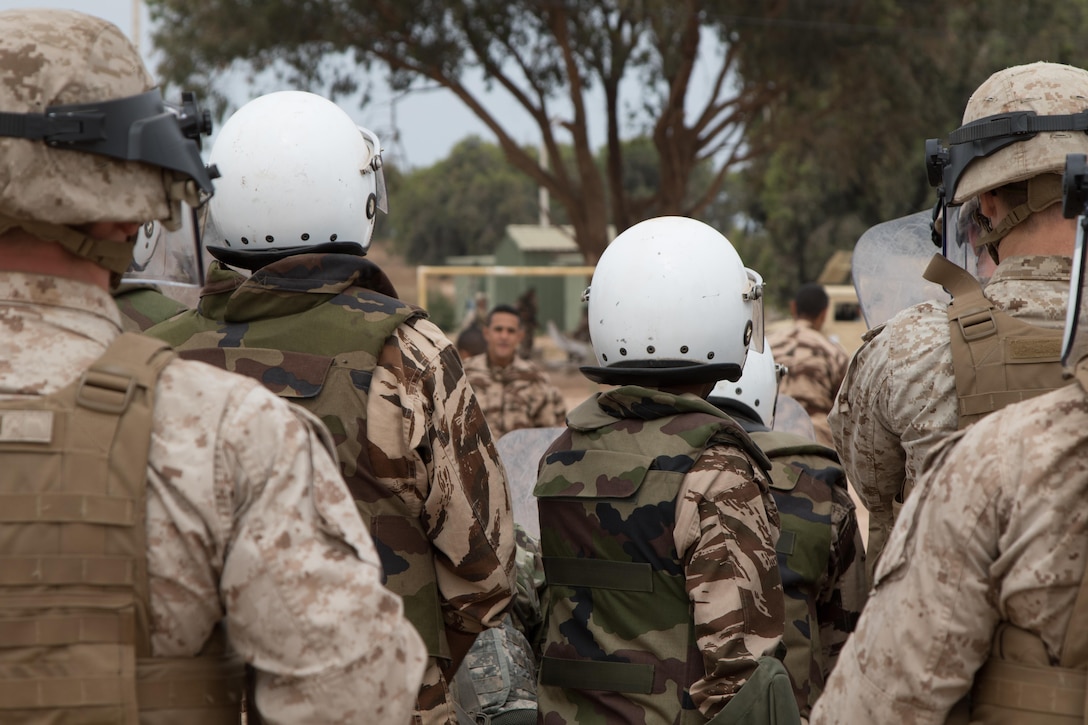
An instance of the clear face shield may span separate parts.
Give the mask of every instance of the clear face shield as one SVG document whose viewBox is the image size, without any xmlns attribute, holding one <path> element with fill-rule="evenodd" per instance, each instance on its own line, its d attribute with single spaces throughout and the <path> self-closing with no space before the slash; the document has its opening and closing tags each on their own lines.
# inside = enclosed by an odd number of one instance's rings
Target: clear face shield
<svg viewBox="0 0 1088 725">
<path fill-rule="evenodd" d="M 941 287 L 924 279 L 923 274 L 934 253 L 931 237 L 932 214 L 928 210 L 878 224 L 863 233 L 856 242 L 851 261 L 852 278 L 865 321 L 870 329 L 886 322 L 901 311 L 923 301 L 934 299 L 947 301 L 951 298 Z"/>
<path fill-rule="evenodd" d="M 762 276 L 750 268 L 744 268 L 748 281 L 748 287 L 743 296 L 744 300 L 751 304 L 752 316 L 752 333 L 748 349 L 761 354 L 764 350 L 764 308 L 763 304 L 764 286 Z"/>
<path fill-rule="evenodd" d="M 963 204 L 945 207 L 944 212 L 934 222 L 934 235 L 940 235 L 942 255 L 971 274 L 985 284 L 992 275 L 996 265 L 986 246 L 979 245 L 978 241 L 983 233 L 983 222 L 977 198 L 972 198 Z"/>
<path fill-rule="evenodd" d="M 365 139 L 372 152 L 371 158 L 365 167 L 361 170 L 363 174 L 375 174 L 373 207 L 368 199 L 367 210 L 368 218 L 373 218 L 376 210 L 388 215 L 388 198 L 384 176 L 380 142 L 374 133 L 360 126 L 359 130 Z"/>
<path fill-rule="evenodd" d="M 201 249 L 197 211 L 183 203 L 181 207 L 181 225 L 175 230 L 168 229 L 163 223 L 158 221 L 145 223 L 137 233 L 132 263 L 122 278 L 122 284 L 152 284 L 164 286 L 202 287 L 204 283 L 204 267 L 201 257 Z"/>
<path fill-rule="evenodd" d="M 1088 355 L 1088 284 L 1088 252 L 1086 248 L 1086 226 L 1088 222 L 1088 159 L 1084 154 L 1071 154 L 1067 157 L 1063 187 L 1063 215 L 1067 218 L 1077 217 L 1077 230 L 1063 343 L 1062 363 L 1067 370 L 1073 368 Z"/>
</svg>

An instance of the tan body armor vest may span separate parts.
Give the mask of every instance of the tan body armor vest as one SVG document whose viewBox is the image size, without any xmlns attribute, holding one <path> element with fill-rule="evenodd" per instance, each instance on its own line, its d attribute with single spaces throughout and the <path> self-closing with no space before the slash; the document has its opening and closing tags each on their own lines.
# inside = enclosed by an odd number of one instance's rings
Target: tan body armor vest
<svg viewBox="0 0 1088 725">
<path fill-rule="evenodd" d="M 999 309 L 985 296 L 981 284 L 968 272 L 936 253 L 924 273 L 925 279 L 944 286 L 954 297 L 948 308 L 949 329 L 958 401 L 958 427 L 962 430 L 991 412 L 1064 386 L 1068 382 L 1063 376 L 1061 361 L 1062 330 L 1040 328 L 1017 319 Z"/>
<path fill-rule="evenodd" d="M 227 654 L 223 636 L 213 637 L 200 657 L 152 659 L 150 647 L 150 598 L 146 553 L 146 488 L 154 393 L 159 374 L 174 356 L 163 342 L 125 333 L 79 379 L 53 395 L 0 402 L 0 469 L 3 481 L 0 508 L 0 722 L 81 725 L 92 723 L 167 725 L 198 722 L 203 725 L 238 723 L 243 677 L 241 661 Z"/>
</svg>

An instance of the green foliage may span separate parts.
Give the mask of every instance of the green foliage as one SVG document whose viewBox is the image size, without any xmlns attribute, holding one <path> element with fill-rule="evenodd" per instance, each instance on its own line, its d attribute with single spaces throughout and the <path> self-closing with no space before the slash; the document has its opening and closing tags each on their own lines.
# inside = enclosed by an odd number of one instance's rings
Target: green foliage
<svg viewBox="0 0 1088 725">
<path fill-rule="evenodd" d="M 456 94 L 491 130 L 508 166 L 498 166 L 488 145 L 391 182 L 391 228 L 412 261 L 433 261 L 446 255 L 489 251 L 506 222 L 536 220 L 536 188 L 543 185 L 551 194 L 554 220 L 571 224 L 589 263 L 603 251 L 609 222 L 621 229 L 650 216 L 677 213 L 707 220 L 728 235 L 748 262 L 783 291 L 815 277 L 833 250 L 851 248 L 863 229 L 923 209 L 935 200 L 924 171 L 923 142 L 955 129 L 969 94 L 992 72 L 1008 65 L 1045 60 L 1088 66 L 1088 4 L 1083 0 L 961 0 L 955 3 L 930 0 L 308 0 L 148 0 L 163 77 L 182 86 L 213 89 L 225 70 L 277 68 L 301 88 L 345 93 L 367 83 L 372 68 L 386 74 L 396 89 L 437 84 Z M 465 85 L 466 72 L 482 73 L 490 86 L 535 120 L 550 164 L 512 135 L 483 96 Z M 605 145 L 589 147 L 589 117 L 605 113 Z M 696 78 L 709 82 L 710 90 L 692 93 Z"/>
<path fill-rule="evenodd" d="M 460 98 L 493 133 L 508 161 L 536 184 L 547 188 L 555 205 L 562 208 L 588 261 L 595 261 L 607 245 L 610 220 L 622 229 L 652 214 L 698 214 L 712 200 L 728 166 L 742 162 L 754 147 L 736 144 L 740 129 L 776 92 L 766 83 L 731 84 L 733 55 L 721 45 L 710 0 L 474 0 L 261 0 L 146 0 L 154 22 L 153 38 L 162 58 L 158 71 L 169 82 L 213 92 L 224 71 L 278 69 L 295 88 L 348 93 L 366 84 L 370 67 L 383 71 L 395 90 L 436 83 Z M 467 72 L 481 73 L 490 87 L 515 104 L 536 123 L 549 160 L 565 158 L 557 133 L 568 137 L 569 162 L 544 165 L 511 134 L 483 96 L 465 83 Z M 626 192 L 623 136 L 641 134 L 650 140 L 660 182 L 633 197 Z M 694 170 L 724 149 L 730 152 L 698 195 L 689 186 Z M 598 150 L 590 147 L 588 125 L 602 110 L 605 117 L 604 164 L 595 163 Z M 692 93 L 695 78 L 710 79 L 698 93 Z"/>
<path fill-rule="evenodd" d="M 536 223 L 539 215 L 537 189 L 530 179 L 510 166 L 497 146 L 473 137 L 458 143 L 447 158 L 429 167 L 402 174 L 395 184 L 389 180 L 390 210 L 387 232 L 395 241 L 397 251 L 412 264 L 441 264 L 447 256 L 491 254 L 504 236 L 506 225 Z"/>
<path fill-rule="evenodd" d="M 874 224 L 930 207 L 937 197 L 926 181 L 923 150 L 925 138 L 944 137 L 959 125 L 963 108 L 972 91 L 990 74 L 1006 66 L 1041 60 L 1088 65 L 1086 3 L 1049 0 L 1027 3 L 1013 1 L 940 3 L 929 0 L 866 0 L 812 2 L 808 0 L 732 0 L 728 3 L 740 72 L 747 82 L 774 82 L 785 89 L 780 101 L 746 129 L 746 139 L 772 149 L 744 170 L 743 179 L 749 193 L 744 210 L 774 244 L 775 267 L 791 281 L 787 287 L 815 278 L 834 249 L 851 249 L 859 234 Z"/>
<path fill-rule="evenodd" d="M 458 314 L 452 301 L 444 294 L 439 293 L 428 296 L 428 315 L 430 320 L 441 329 L 448 333 L 452 331 L 456 328 L 458 320 L 457 316 Z"/>
</svg>

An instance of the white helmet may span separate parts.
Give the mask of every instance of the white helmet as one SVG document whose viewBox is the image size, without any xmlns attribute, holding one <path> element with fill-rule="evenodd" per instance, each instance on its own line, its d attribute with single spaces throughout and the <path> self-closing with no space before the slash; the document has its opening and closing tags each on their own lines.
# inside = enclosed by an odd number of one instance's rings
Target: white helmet
<svg viewBox="0 0 1088 725">
<path fill-rule="evenodd" d="M 736 382 L 719 381 L 708 397 L 711 403 L 720 404 L 716 401 L 729 401 L 746 408 L 746 412 L 769 428 L 773 428 L 779 383 L 785 372 L 784 367 L 774 362 L 772 351 L 765 340 L 763 351 L 750 350 L 742 375 Z"/>
<path fill-rule="evenodd" d="M 379 141 L 373 133 L 357 126 L 347 113 L 323 97 L 300 91 L 281 91 L 258 97 L 237 110 L 221 129 L 209 157 L 220 173 L 204 233 L 205 243 L 220 256 L 236 257 L 235 253 L 264 252 L 335 243 L 358 245 L 364 253 L 369 245 L 377 211 L 387 211 Z"/>
<path fill-rule="evenodd" d="M 586 294 L 592 345 L 600 366 L 580 368 L 591 380 L 609 384 L 703 383 L 739 379 L 753 334 L 762 346 L 762 279 L 745 267 L 729 240 L 713 228 L 691 218 L 661 217 L 637 223 L 616 237 L 600 258 Z"/>
</svg>

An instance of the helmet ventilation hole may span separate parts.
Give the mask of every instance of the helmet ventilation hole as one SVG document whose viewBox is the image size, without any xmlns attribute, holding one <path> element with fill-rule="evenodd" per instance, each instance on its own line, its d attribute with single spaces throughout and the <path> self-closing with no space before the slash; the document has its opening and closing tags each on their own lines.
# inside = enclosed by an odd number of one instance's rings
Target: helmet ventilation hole
<svg viewBox="0 0 1088 725">
<path fill-rule="evenodd" d="M 333 242 L 337 240 L 337 234 L 333 233 L 335 234 L 331 234 L 329 238 L 330 242 Z"/>
<path fill-rule="evenodd" d="M 647 346 L 646 350 L 648 354 L 654 354 L 655 352 L 655 347 L 651 345 L 652 346 Z"/>
<path fill-rule="evenodd" d="M 715 353 L 712 351 L 707 353 L 707 359 L 712 359 L 715 357 Z"/>
<path fill-rule="evenodd" d="M 620 350 L 619 351 L 622 356 L 626 356 L 627 355 L 627 351 L 626 348 L 620 348 Z"/>
<path fill-rule="evenodd" d="M 682 354 L 687 354 L 689 351 L 689 347 L 685 345 L 680 347 L 680 353 Z"/>
<path fill-rule="evenodd" d="M 602 360 L 605 362 L 607 362 L 608 358 L 606 354 L 602 354 Z"/>
<path fill-rule="evenodd" d="M 300 239 L 303 241 L 308 241 L 310 237 L 309 233 L 305 233 L 301 234 Z"/>
<path fill-rule="evenodd" d="M 241 241 L 243 245 L 248 245 L 249 243 L 249 241 L 247 237 L 243 237 L 242 236 Z"/>
<path fill-rule="evenodd" d="M 271 235 L 266 235 L 265 240 L 266 242 L 270 243 L 274 243 L 274 237 Z"/>
</svg>

